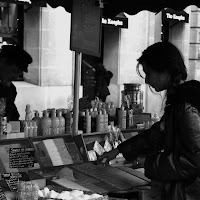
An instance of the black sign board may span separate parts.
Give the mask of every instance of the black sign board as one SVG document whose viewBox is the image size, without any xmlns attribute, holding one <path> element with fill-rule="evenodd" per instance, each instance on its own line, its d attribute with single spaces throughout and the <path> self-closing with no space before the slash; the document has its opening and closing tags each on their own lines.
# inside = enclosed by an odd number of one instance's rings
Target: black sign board
<svg viewBox="0 0 200 200">
<path fill-rule="evenodd" d="M 71 26 L 70 45 L 70 49 L 75 51 L 94 56 L 99 57 L 100 57 L 101 51 L 101 38 L 102 24 L 101 22 L 102 10 L 96 5 L 94 0 L 73 0 L 72 12 L 71 19 Z"/>
<path fill-rule="evenodd" d="M 0 200 L 7 200 L 7 199 L 4 192 L 2 188 L 0 186 Z"/>
<path fill-rule="evenodd" d="M 119 14 L 115 17 L 111 18 L 102 17 L 102 22 L 103 26 L 109 26 L 121 28 L 128 28 L 128 18 L 123 14 L 125 13 L 121 13 Z"/>
<path fill-rule="evenodd" d="M 10 148 L 9 155 L 9 167 L 12 168 L 29 168 L 34 167 L 34 160 L 35 152 L 34 148 Z"/>
<path fill-rule="evenodd" d="M 167 8 L 163 10 L 162 11 L 162 20 L 171 21 L 183 22 L 188 23 L 189 21 L 189 14 L 184 11 L 174 11 L 173 9 Z"/>
<path fill-rule="evenodd" d="M 11 191 L 17 191 L 18 187 L 18 184 L 19 180 L 23 181 L 27 181 L 29 180 L 28 175 L 24 172 L 14 172 L 10 173 L 3 173 L 1 174 L 1 178 L 6 182 L 8 186 Z"/>
</svg>

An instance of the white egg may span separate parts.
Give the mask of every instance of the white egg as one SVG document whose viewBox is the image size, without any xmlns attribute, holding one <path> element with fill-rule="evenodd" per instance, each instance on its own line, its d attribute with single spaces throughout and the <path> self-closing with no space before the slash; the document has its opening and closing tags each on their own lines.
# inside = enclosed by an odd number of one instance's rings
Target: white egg
<svg viewBox="0 0 200 200">
<path fill-rule="evenodd" d="M 73 197 L 64 193 L 63 191 L 62 193 L 58 194 L 56 198 L 59 199 L 65 200 L 69 200 L 73 199 Z"/>
<path fill-rule="evenodd" d="M 84 200 L 86 200 L 90 199 L 90 195 L 86 194 L 84 194 L 83 197 Z"/>
<path fill-rule="evenodd" d="M 44 197 L 44 195 L 43 190 L 38 190 L 38 193 L 39 197 L 45 198 Z"/>
<path fill-rule="evenodd" d="M 60 193 L 65 193 L 65 195 L 70 195 L 70 191 L 63 191 Z"/>
<path fill-rule="evenodd" d="M 49 197 L 51 198 L 55 198 L 59 195 L 58 194 L 56 191 L 52 190 L 49 192 Z"/>
<path fill-rule="evenodd" d="M 49 191 L 50 193 L 49 188 L 45 187 L 43 190 L 44 197 L 49 197 Z"/>
<path fill-rule="evenodd" d="M 103 197 L 103 196 L 96 193 L 93 194 L 89 196 L 91 197 L 89 198 L 93 199 Z"/>
<path fill-rule="evenodd" d="M 77 197 L 83 195 L 83 191 L 77 190 L 72 190 L 70 193 L 71 196 L 73 197 Z"/>
</svg>

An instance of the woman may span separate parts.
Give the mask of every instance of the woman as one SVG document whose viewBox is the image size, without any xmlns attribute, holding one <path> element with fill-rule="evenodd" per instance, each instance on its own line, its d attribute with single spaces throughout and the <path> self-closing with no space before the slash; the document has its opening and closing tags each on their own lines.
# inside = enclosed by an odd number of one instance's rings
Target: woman
<svg viewBox="0 0 200 200">
<path fill-rule="evenodd" d="M 106 158 L 106 163 L 115 158 L 121 152 L 127 161 L 132 161 L 141 155 L 146 157 L 144 165 L 146 177 L 161 182 L 161 200 L 179 200 L 192 199 L 196 200 L 200 199 L 200 181 L 199 177 L 200 173 L 200 82 L 193 80 L 186 82 L 187 72 L 183 59 L 178 49 L 170 43 L 166 42 L 160 42 L 152 45 L 145 49 L 138 61 L 137 70 L 141 75 L 139 66 L 142 66 L 145 74 L 145 83 L 154 88 L 156 92 L 166 91 L 166 96 L 165 111 L 163 116 L 160 121 L 156 123 L 149 129 L 136 136 L 129 139 L 122 143 L 115 149 L 109 152 L 105 153 L 100 157 L 100 161 Z"/>
<path fill-rule="evenodd" d="M 15 100 L 17 93 L 16 88 L 12 82 L 16 80 L 19 76 L 23 74 L 23 72 L 28 72 L 28 65 L 32 62 L 32 58 L 24 49 L 19 46 L 7 45 L 3 45 L 0 54 L 0 115 L 4 115 L 6 116 L 8 121 L 15 121 L 19 120 L 19 114 L 17 108 L 15 104 Z M 5 107 L 5 113 L 1 112 L 1 107 Z"/>
</svg>

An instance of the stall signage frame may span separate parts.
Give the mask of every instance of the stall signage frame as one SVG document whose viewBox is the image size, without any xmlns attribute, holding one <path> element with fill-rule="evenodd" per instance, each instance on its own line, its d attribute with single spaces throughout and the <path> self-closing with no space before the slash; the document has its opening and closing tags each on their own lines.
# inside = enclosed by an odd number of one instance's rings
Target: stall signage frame
<svg viewBox="0 0 200 200">
<path fill-rule="evenodd" d="M 128 29 L 128 19 L 123 13 L 123 15 L 119 16 L 121 15 L 117 15 L 116 17 L 110 18 L 102 17 L 102 22 L 103 26 L 108 26 L 120 28 L 124 28 Z"/>
<path fill-rule="evenodd" d="M 162 12 L 162 20 L 170 21 L 183 22 L 188 23 L 189 21 L 189 14 L 184 11 L 174 11 L 173 9 L 167 8 L 168 9 L 164 9 Z"/>
<path fill-rule="evenodd" d="M 72 12 L 71 17 L 71 24 L 70 45 L 70 50 L 71 50 L 98 57 L 100 57 L 101 53 L 101 45 L 102 23 L 102 9 L 97 6 L 96 5 L 94 0 L 73 0 Z"/>
</svg>

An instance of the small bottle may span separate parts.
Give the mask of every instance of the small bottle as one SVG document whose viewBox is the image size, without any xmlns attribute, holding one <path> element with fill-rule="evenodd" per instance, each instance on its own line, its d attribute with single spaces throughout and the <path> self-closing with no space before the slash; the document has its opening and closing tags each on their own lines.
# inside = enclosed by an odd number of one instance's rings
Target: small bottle
<svg viewBox="0 0 200 200">
<path fill-rule="evenodd" d="M 32 120 L 33 116 L 32 118 L 32 113 L 30 104 L 28 104 L 26 105 L 25 114 L 25 121 L 29 121 Z"/>
<path fill-rule="evenodd" d="M 28 121 L 28 128 L 29 126 L 28 131 L 28 137 L 33 137 L 33 128 L 32 121 Z"/>
<path fill-rule="evenodd" d="M 126 124 L 127 122 L 126 128 L 128 129 L 133 128 L 133 110 L 131 109 L 132 110 L 127 109 L 127 117 Z"/>
<path fill-rule="evenodd" d="M 38 133 L 38 125 L 37 127 L 36 121 L 32 121 L 33 133 L 33 137 L 37 137 Z"/>
<path fill-rule="evenodd" d="M 25 121 L 24 130 L 24 137 L 28 137 L 29 131 L 28 121 Z"/>
</svg>

